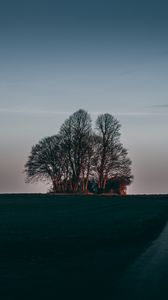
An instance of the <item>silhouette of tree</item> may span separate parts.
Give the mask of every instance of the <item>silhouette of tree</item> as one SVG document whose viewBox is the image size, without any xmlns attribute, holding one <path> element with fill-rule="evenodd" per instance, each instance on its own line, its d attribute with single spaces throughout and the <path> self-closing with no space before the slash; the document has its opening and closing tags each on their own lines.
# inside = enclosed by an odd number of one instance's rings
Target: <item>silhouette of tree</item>
<svg viewBox="0 0 168 300">
<path fill-rule="evenodd" d="M 89 144 L 91 133 L 91 119 L 89 114 L 85 110 L 80 109 L 73 114 L 65 121 L 61 127 L 60 131 L 60 135 L 62 140 L 62 145 L 63 153 L 68 157 L 71 171 L 72 177 L 70 178 L 72 191 L 77 192 L 80 181 L 82 171 L 84 171 L 84 163 L 88 154 L 89 148 L 90 142 Z"/>
<path fill-rule="evenodd" d="M 112 191 L 121 194 L 125 194 L 125 187 L 131 183 L 133 179 L 131 172 L 131 161 L 128 157 L 128 153 L 120 141 L 120 130 L 121 126 L 118 120 L 109 114 L 103 114 L 99 115 L 96 121 L 96 133 L 92 131 L 90 115 L 84 110 L 80 109 L 68 117 L 61 127 L 58 135 L 56 135 L 42 139 L 39 143 L 33 146 L 25 167 L 26 178 L 27 182 L 32 182 L 40 180 L 51 182 L 53 187 L 50 189 L 54 192 L 86 192 L 90 191 L 94 193 L 99 192 L 99 193 Z"/>
<path fill-rule="evenodd" d="M 26 181 L 28 182 L 32 182 L 39 181 L 39 180 L 52 182 L 54 192 L 56 189 L 57 191 L 58 182 L 60 181 L 64 171 L 62 160 L 62 154 L 60 144 L 60 137 L 57 135 L 49 137 L 45 138 L 43 138 L 37 145 L 33 146 L 27 162 L 25 165 Z"/>
<path fill-rule="evenodd" d="M 96 157 L 97 161 L 96 163 L 97 167 L 98 185 L 99 190 L 101 191 L 105 190 L 106 186 L 108 180 L 113 178 L 124 177 L 129 179 L 131 184 L 132 177 L 131 172 L 131 160 L 127 156 L 127 151 L 120 142 L 120 130 L 121 126 L 118 120 L 108 113 L 99 115 L 96 121 L 96 129 L 100 138 L 99 139 L 99 143 Z"/>
</svg>

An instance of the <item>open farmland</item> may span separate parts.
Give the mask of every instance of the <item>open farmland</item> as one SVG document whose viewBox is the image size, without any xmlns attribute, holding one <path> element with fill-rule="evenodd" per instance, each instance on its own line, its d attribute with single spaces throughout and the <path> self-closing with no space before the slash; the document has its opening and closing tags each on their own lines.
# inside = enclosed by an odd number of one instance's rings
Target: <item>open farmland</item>
<svg viewBox="0 0 168 300">
<path fill-rule="evenodd" d="M 91 299 L 123 299 L 129 291 L 124 287 L 122 292 L 122 286 L 124 286 L 124 279 L 131 287 L 128 277 L 132 281 L 133 275 L 126 276 L 130 269 L 147 250 L 159 236 L 166 224 L 168 217 L 168 196 L 137 196 L 115 197 L 97 196 L 35 195 L 0 195 L 0 299 Z M 167 293 L 162 275 L 156 279 L 159 288 L 155 291 L 156 297 L 160 287 Z M 145 298 L 145 283 L 143 289 L 143 299 L 150 299 L 148 290 L 148 298 Z M 135 285 L 135 292 L 138 298 L 138 285 Z"/>
</svg>

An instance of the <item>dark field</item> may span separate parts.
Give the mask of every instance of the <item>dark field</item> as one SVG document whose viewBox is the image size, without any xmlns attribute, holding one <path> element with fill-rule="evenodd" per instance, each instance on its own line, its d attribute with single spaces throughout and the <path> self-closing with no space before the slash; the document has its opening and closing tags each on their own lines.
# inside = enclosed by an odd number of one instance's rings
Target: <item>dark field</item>
<svg viewBox="0 0 168 300">
<path fill-rule="evenodd" d="M 129 291 L 124 286 L 124 279 L 130 268 L 160 234 L 168 220 L 168 196 L 132 196 L 122 197 L 86 196 L 62 196 L 40 195 L 0 195 L 0 299 L 59 299 L 130 299 Z M 136 299 L 151 299 L 146 293 L 145 288 L 141 286 L 141 297 L 136 286 L 135 290 L 137 294 Z M 155 295 L 162 286 L 159 282 Z M 167 292 L 165 283 L 163 285 L 164 294 Z M 159 299 L 168 299 L 168 292 L 167 297 Z"/>
</svg>

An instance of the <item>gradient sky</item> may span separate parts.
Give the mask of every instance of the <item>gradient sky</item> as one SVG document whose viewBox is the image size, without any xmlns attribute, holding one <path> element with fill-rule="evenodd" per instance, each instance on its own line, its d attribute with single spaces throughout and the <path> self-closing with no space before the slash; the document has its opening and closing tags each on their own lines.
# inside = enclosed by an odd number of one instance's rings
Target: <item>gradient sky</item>
<svg viewBox="0 0 168 300">
<path fill-rule="evenodd" d="M 129 153 L 133 163 L 134 182 L 129 189 L 129 193 L 168 193 L 168 136 L 167 132 L 168 120 L 168 7 L 167 1 L 121 0 L 112 1 L 95 0 L 91 1 L 70 0 L 28 0 L 0 0 L 0 7 L 0 170 L 0 192 L 44 192 L 48 188 L 43 184 L 25 184 L 23 171 L 25 162 L 33 144 L 39 141 L 44 136 L 55 134 L 58 130 L 60 125 L 69 114 L 80 108 L 88 110 L 91 114 L 94 121 L 98 113 L 107 112 L 114 114 L 122 124 L 122 140 Z"/>
</svg>

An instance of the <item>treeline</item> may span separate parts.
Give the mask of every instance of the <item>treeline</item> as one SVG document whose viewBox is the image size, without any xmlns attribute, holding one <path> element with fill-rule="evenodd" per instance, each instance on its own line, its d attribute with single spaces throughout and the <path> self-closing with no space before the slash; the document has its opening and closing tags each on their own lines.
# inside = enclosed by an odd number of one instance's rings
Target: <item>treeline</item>
<svg viewBox="0 0 168 300">
<path fill-rule="evenodd" d="M 95 193 L 112 192 L 121 194 L 125 192 L 125 187 L 131 183 L 133 179 L 131 172 L 131 161 L 127 156 L 127 151 L 120 141 L 120 129 L 121 125 L 117 119 L 108 113 L 99 115 L 96 121 L 95 131 L 92 128 L 92 123 L 90 115 L 84 110 L 80 109 L 68 117 L 61 127 L 59 133 L 53 136 L 44 138 L 33 146 L 27 162 L 25 166 L 26 182 L 45 181 L 52 183 L 50 191 L 57 193 L 86 193 L 90 192 Z"/>
</svg>

